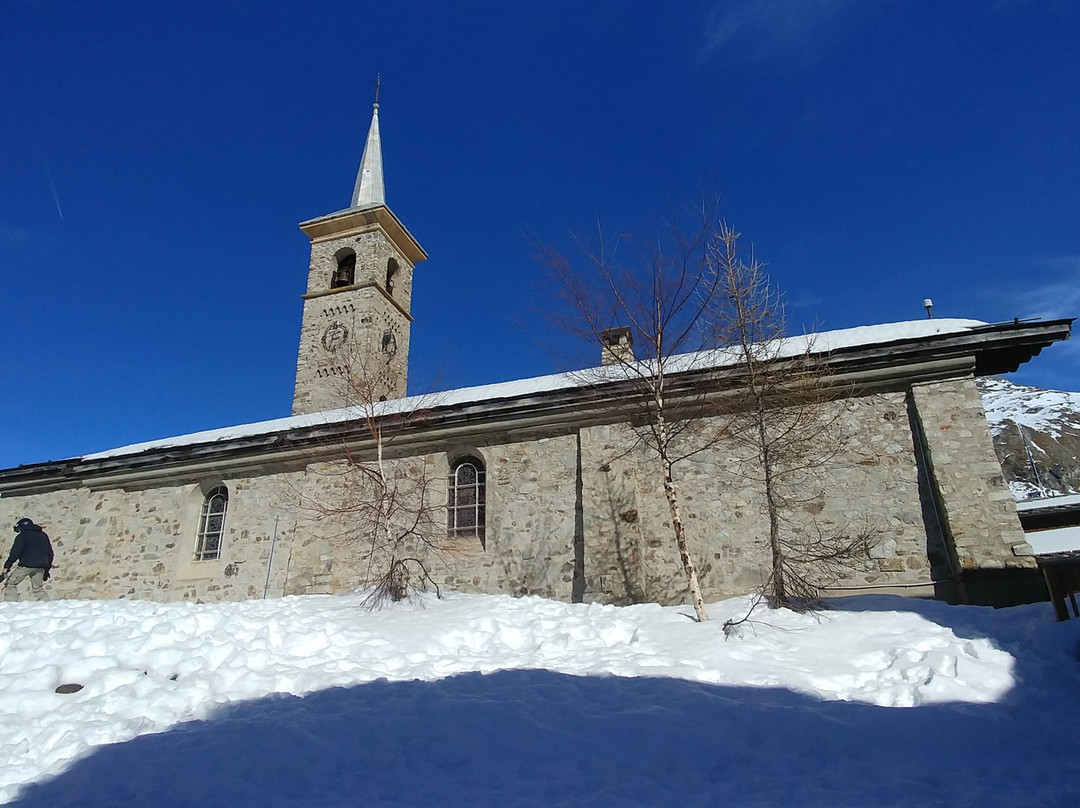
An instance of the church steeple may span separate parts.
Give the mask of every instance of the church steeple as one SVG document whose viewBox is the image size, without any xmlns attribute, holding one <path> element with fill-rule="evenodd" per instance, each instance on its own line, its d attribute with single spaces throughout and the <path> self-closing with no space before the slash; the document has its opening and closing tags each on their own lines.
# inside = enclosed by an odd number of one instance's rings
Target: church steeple
<svg viewBox="0 0 1080 808">
<path fill-rule="evenodd" d="M 368 134 L 354 188 L 351 204 L 351 208 L 364 208 L 379 205 L 385 205 L 385 195 L 383 175 L 381 144 L 379 125 L 379 105 L 377 101 L 373 104 L 373 112 Z"/>
<path fill-rule="evenodd" d="M 407 391 L 408 358 L 412 317 L 410 311 L 414 265 L 428 258 L 423 249 L 385 204 L 377 86 L 372 118 L 349 208 L 304 222 L 299 226 L 311 241 L 311 256 L 301 329 L 293 407 L 293 414 L 318 412 L 359 403 L 357 395 L 372 400 L 403 397 Z"/>
</svg>

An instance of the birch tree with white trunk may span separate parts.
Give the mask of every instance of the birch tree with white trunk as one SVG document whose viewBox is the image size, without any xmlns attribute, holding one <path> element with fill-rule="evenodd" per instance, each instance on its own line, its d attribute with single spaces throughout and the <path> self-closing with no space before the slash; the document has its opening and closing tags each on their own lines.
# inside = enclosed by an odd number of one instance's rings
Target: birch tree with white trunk
<svg viewBox="0 0 1080 808">
<path fill-rule="evenodd" d="M 694 217 L 695 229 L 683 230 L 673 222 L 659 238 L 644 242 L 623 235 L 606 243 L 601 232 L 597 249 L 581 248 L 574 261 L 556 249 L 541 244 L 538 258 L 557 280 L 558 294 L 570 313 L 557 320 L 564 330 L 588 339 L 592 346 L 603 347 L 604 365 L 596 370 L 579 372 L 585 382 L 618 381 L 632 390 L 619 414 L 627 420 L 637 445 L 645 447 L 660 478 L 670 519 L 671 532 L 696 618 L 701 622 L 708 620 L 695 555 L 682 510 L 678 480 L 678 464 L 719 440 L 719 428 L 703 438 L 700 428 L 706 405 L 671 387 L 681 355 L 707 348 L 712 334 L 706 323 L 720 288 L 720 276 L 710 270 L 713 232 L 706 216 Z M 625 338 L 621 344 L 613 344 L 613 334 Z"/>
</svg>

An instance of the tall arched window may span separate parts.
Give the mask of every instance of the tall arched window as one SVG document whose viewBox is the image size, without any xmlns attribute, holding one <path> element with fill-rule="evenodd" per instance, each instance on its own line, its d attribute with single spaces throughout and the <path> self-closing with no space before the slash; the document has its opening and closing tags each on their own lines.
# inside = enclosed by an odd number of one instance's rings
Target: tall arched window
<svg viewBox="0 0 1080 808">
<path fill-rule="evenodd" d="M 482 461 L 472 456 L 459 459 L 451 466 L 448 484 L 448 535 L 452 538 L 478 538 L 482 546 L 486 548 L 485 526 L 485 510 L 486 492 L 485 471 Z"/>
<path fill-rule="evenodd" d="M 217 560 L 220 556 L 224 526 L 228 502 L 228 491 L 226 486 L 218 485 L 208 491 L 205 497 L 200 518 L 195 554 L 195 561 Z"/>
<path fill-rule="evenodd" d="M 396 278 L 399 268 L 398 262 L 394 258 L 390 258 L 387 262 L 385 288 L 388 294 L 393 295 L 396 282 Z"/>
<path fill-rule="evenodd" d="M 337 268 L 333 275 L 331 285 L 331 289 L 354 285 L 355 279 L 355 275 L 356 257 L 355 253 L 350 252 L 339 257 L 338 260 Z"/>
</svg>

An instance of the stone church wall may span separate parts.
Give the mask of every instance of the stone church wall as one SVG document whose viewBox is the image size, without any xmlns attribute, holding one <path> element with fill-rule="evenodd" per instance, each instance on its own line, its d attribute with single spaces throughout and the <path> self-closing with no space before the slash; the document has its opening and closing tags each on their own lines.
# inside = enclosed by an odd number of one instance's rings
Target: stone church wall
<svg viewBox="0 0 1080 808">
<path fill-rule="evenodd" d="M 1032 563 L 1010 493 L 996 461 L 980 399 L 972 379 L 916 385 L 913 392 L 876 393 L 835 402 L 838 452 L 814 471 L 797 506 L 785 512 L 784 530 L 827 535 L 854 535 L 869 529 L 866 557 L 847 566 L 831 584 L 833 592 L 862 591 L 881 587 L 922 588 L 951 574 L 938 523 L 942 521 L 955 543 L 961 570 L 1030 567 Z M 626 454 L 634 439 L 625 425 L 609 425 L 582 431 L 582 455 L 585 521 L 586 600 L 622 603 L 641 601 L 684 603 L 687 593 L 672 533 L 659 470 L 650 464 L 642 448 Z M 721 445 L 714 450 L 678 464 L 675 472 L 690 546 L 700 566 L 699 572 L 705 598 L 718 598 L 759 588 L 768 571 L 768 527 L 761 485 L 743 470 L 753 467 L 743 449 Z M 927 437 L 922 472 L 936 491 L 920 485 L 919 436 L 912 430 L 912 411 Z M 935 511 L 934 495 L 942 513 Z"/>
<path fill-rule="evenodd" d="M 1019 568 L 1036 568 L 1033 552 L 1025 537 L 1016 512 L 1015 502 L 995 453 L 981 397 L 973 379 L 958 380 L 913 386 L 912 393 L 925 439 L 928 462 L 931 466 L 947 529 L 951 535 L 957 562 L 961 570 Z"/>
<path fill-rule="evenodd" d="M 532 441 L 456 447 L 446 451 L 392 461 L 393 470 L 430 480 L 429 503 L 434 530 L 446 534 L 446 486 L 451 460 L 467 454 L 480 458 L 486 467 L 486 540 L 439 538 L 439 551 L 424 554 L 425 565 L 434 581 L 445 591 L 532 594 L 569 601 L 573 577 L 574 502 L 576 479 L 576 439 L 572 436 L 540 437 Z M 348 479 L 341 462 L 314 465 L 296 480 L 302 495 L 292 566 L 285 591 L 289 594 L 348 591 L 361 585 L 366 568 L 367 542 L 356 535 L 355 524 L 335 513 L 339 504 L 349 500 Z"/>
<path fill-rule="evenodd" d="M 31 496 L 0 498 L 0 520 L 35 519 L 54 537 L 58 560 L 49 589 L 52 597 L 184 599 L 210 601 L 350 590 L 364 577 L 362 544 L 350 540 L 331 514 L 346 496 L 339 463 L 319 463 L 306 469 L 135 490 L 76 488 Z M 618 423 L 573 430 L 556 425 L 519 441 L 498 438 L 393 460 L 402 473 L 428 474 L 436 533 L 445 527 L 446 482 L 451 461 L 467 453 L 481 458 L 487 470 L 486 542 L 442 539 L 439 552 L 425 557 L 430 574 L 443 590 L 538 595 L 564 600 L 681 603 L 686 589 L 671 537 L 670 520 L 655 462 L 634 445 L 627 425 Z M 956 544 L 952 563 L 965 570 L 1030 566 L 1032 560 L 994 454 L 977 391 L 971 379 L 917 385 L 910 391 L 876 393 L 835 402 L 835 426 L 844 437 L 836 456 L 816 470 L 787 524 L 787 529 L 833 533 L 872 528 L 866 553 L 834 583 L 840 589 L 927 585 L 951 572 L 940 537 L 949 535 Z M 745 450 L 722 445 L 675 467 L 690 545 L 698 560 L 705 597 L 712 599 L 756 590 L 767 572 L 766 528 L 760 484 L 747 472 Z M 230 494 L 221 558 L 215 561 L 192 562 L 202 502 L 209 486 L 224 482 Z"/>
<path fill-rule="evenodd" d="M 836 402 L 834 428 L 841 448 L 800 487 L 797 506 L 784 512 L 786 530 L 828 535 L 851 535 L 871 529 L 866 555 L 834 584 L 858 588 L 929 581 L 927 534 L 923 520 L 913 444 L 903 393 L 884 393 Z M 588 600 L 683 602 L 686 593 L 659 470 L 639 450 L 625 454 L 633 440 L 626 426 L 603 426 L 584 431 L 582 443 L 586 513 L 585 534 Z M 724 445 L 676 465 L 675 472 L 690 547 L 699 563 L 702 586 L 707 599 L 755 590 L 766 577 L 768 566 L 768 527 L 761 484 L 757 481 L 747 449 Z"/>
<path fill-rule="evenodd" d="M 228 486 L 230 496 L 221 556 L 217 561 L 192 561 L 205 487 L 195 484 L 134 490 L 80 488 L 26 497 L 0 497 L 0 517 L 8 524 L 25 515 L 40 523 L 54 540 L 55 566 L 49 586 L 52 598 L 141 598 L 167 601 L 187 599 L 201 601 L 234 600 L 261 597 L 266 586 L 271 544 L 276 544 L 270 579 L 270 594 L 280 594 L 294 524 L 288 519 L 288 475 L 215 480 Z M 279 534 L 274 542 L 275 523 Z"/>
</svg>

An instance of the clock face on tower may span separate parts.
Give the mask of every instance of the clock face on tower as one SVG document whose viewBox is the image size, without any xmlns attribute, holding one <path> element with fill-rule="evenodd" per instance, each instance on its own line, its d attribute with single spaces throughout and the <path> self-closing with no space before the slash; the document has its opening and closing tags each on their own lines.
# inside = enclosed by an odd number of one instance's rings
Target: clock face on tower
<svg viewBox="0 0 1080 808">
<path fill-rule="evenodd" d="M 340 322 L 334 321 L 327 327 L 322 336 L 321 341 L 323 348 L 330 352 L 334 352 L 344 344 L 348 336 L 348 329 Z"/>
</svg>

